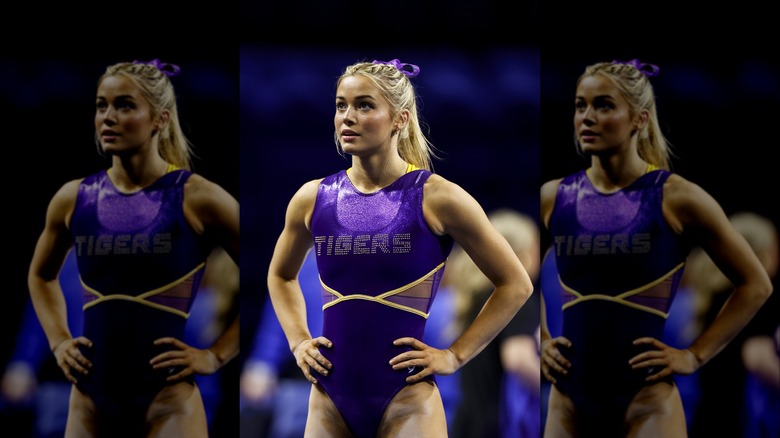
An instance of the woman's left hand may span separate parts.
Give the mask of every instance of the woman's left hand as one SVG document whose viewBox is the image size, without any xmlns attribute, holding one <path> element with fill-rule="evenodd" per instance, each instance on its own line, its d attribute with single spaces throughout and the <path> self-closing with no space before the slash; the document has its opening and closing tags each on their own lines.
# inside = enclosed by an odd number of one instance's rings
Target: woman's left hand
<svg viewBox="0 0 780 438">
<path fill-rule="evenodd" d="M 419 381 L 425 377 L 433 374 L 446 375 L 454 373 L 457 369 L 457 359 L 454 353 L 449 349 L 442 350 L 429 346 L 414 338 L 408 337 L 395 340 L 393 344 L 397 346 L 410 346 L 412 350 L 399 354 L 390 360 L 390 364 L 394 370 L 398 370 L 407 369 L 409 373 L 414 372 L 416 367 L 422 368 L 419 372 L 406 378 L 406 383 L 413 383 Z"/>
<path fill-rule="evenodd" d="M 199 349 L 192 347 L 177 339 L 170 337 L 165 337 L 156 340 L 154 344 L 158 346 L 165 345 L 172 345 L 174 349 L 160 354 L 154 357 L 150 362 L 154 369 L 160 369 L 176 367 L 183 368 L 178 373 L 170 375 L 166 380 L 169 381 L 177 381 L 194 374 L 211 374 L 215 372 L 219 369 L 219 362 L 216 354 L 209 349 Z"/>
<path fill-rule="evenodd" d="M 629 360 L 629 364 L 634 369 L 651 368 L 653 373 L 644 379 L 648 382 L 658 381 L 672 374 L 689 375 L 695 372 L 700 366 L 694 354 L 688 349 L 682 350 L 671 347 L 654 338 L 647 337 L 637 339 L 632 343 L 635 345 L 649 345 L 655 349 L 638 354 Z M 660 368 L 659 372 L 654 371 Z"/>
</svg>

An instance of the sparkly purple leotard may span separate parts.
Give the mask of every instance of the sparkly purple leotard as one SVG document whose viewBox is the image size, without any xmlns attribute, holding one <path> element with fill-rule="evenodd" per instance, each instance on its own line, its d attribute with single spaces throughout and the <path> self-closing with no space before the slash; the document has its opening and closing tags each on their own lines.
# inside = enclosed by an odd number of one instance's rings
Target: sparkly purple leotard
<svg viewBox="0 0 780 438">
<path fill-rule="evenodd" d="M 424 170 L 414 170 L 403 175 L 389 186 L 370 194 L 361 193 L 352 185 L 345 170 L 327 177 L 320 183 L 311 222 L 314 245 L 323 291 L 323 335 L 332 341 L 334 347 L 320 351 L 334 364 L 328 376 L 316 376 L 324 389 L 335 404 L 350 430 L 358 437 L 375 437 L 384 411 L 391 400 L 406 384 L 405 379 L 418 369 L 394 371 L 389 364 L 391 358 L 410 348 L 393 346 L 393 341 L 404 336 L 422 339 L 427 316 L 442 276 L 445 262 L 453 243 L 450 237 L 433 235 L 422 214 L 423 186 L 432 173 Z"/>
<path fill-rule="evenodd" d="M 550 222 L 550 229 L 563 292 L 563 336 L 572 341 L 572 347 L 561 351 L 573 364 L 567 376 L 558 376 L 557 388 L 571 397 L 583 419 L 587 419 L 601 436 L 609 436 L 605 428 L 609 424 L 620 426 L 627 407 L 633 397 L 645 383 L 644 379 L 653 370 L 633 371 L 627 361 L 647 348 L 634 347 L 632 340 L 647 336 L 661 340 L 667 315 L 678 286 L 690 246 L 666 224 L 662 211 L 663 185 L 671 173 L 664 170 L 653 170 L 643 175 L 630 185 L 615 193 L 603 194 L 594 187 L 583 170 L 563 179 L 559 186 Z"/>
<path fill-rule="evenodd" d="M 85 178 L 79 187 L 77 199 L 70 225 L 83 289 L 84 303 L 84 335 L 93 341 L 93 348 L 82 348 L 84 355 L 94 364 L 88 375 L 79 377 L 78 387 L 94 400 L 98 408 L 102 425 L 108 427 L 121 418 L 129 420 L 116 425 L 124 433 L 135 424 L 143 424 L 142 417 L 153 398 L 166 383 L 165 378 L 172 370 L 153 370 L 148 361 L 165 349 L 153 345 L 154 340 L 167 336 L 182 339 L 186 321 L 212 247 L 190 229 L 183 215 L 183 187 L 191 173 L 185 170 L 175 170 L 166 174 L 145 189 L 129 194 L 118 191 L 104 171 Z"/>
</svg>

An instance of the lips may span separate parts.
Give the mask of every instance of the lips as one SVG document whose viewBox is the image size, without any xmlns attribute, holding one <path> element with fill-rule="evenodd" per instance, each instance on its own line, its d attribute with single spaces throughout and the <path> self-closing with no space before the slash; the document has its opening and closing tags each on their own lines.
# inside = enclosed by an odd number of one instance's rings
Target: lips
<svg viewBox="0 0 780 438">
<path fill-rule="evenodd" d="M 359 134 L 351 130 L 343 130 L 342 132 L 341 130 L 341 135 L 342 141 L 347 141 L 355 139 Z"/>
<path fill-rule="evenodd" d="M 112 140 L 120 136 L 120 134 L 112 130 L 105 130 L 101 131 L 101 137 L 105 140 Z"/>
<path fill-rule="evenodd" d="M 590 130 L 582 130 L 579 135 L 581 140 L 587 142 L 587 141 L 591 141 L 593 140 L 601 134 L 599 134 Z"/>
</svg>

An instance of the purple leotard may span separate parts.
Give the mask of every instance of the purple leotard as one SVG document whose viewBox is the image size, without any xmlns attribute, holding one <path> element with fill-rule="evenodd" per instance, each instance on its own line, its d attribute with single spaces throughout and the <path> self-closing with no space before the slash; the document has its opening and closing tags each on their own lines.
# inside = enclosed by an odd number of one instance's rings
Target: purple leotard
<svg viewBox="0 0 780 438">
<path fill-rule="evenodd" d="M 374 193 L 364 194 L 353 186 L 345 170 L 327 177 L 320 183 L 311 222 L 315 253 L 323 290 L 323 335 L 334 343 L 331 349 L 321 348 L 322 354 L 333 363 L 329 376 L 316 376 L 356 437 L 375 437 L 384 411 L 391 400 L 406 384 L 405 379 L 419 369 L 392 370 L 389 360 L 410 348 L 393 346 L 393 340 L 404 337 L 422 339 L 427 316 L 442 276 L 445 262 L 454 242 L 449 236 L 436 236 L 427 225 L 422 212 L 423 186 L 432 173 L 424 170 L 414 170 L 405 174 L 390 185 Z"/>
<path fill-rule="evenodd" d="M 633 397 L 645 383 L 644 379 L 652 370 L 634 371 L 628 363 L 629 359 L 648 348 L 637 348 L 631 342 L 645 336 L 661 339 L 666 318 L 680 280 L 690 245 L 668 227 L 662 212 L 663 185 L 671 174 L 664 170 L 652 170 L 616 193 L 603 194 L 594 187 L 584 171 L 566 177 L 560 182 L 550 222 L 550 227 L 563 295 L 563 336 L 572 341 L 571 349 L 562 348 L 562 352 L 573 365 L 567 376 L 558 376 L 557 388 L 571 397 L 579 412 L 600 431 L 606 433 L 606 425 L 621 425 L 625 410 Z"/>
<path fill-rule="evenodd" d="M 139 191 L 129 194 L 118 191 L 104 171 L 85 178 L 79 186 L 76 204 L 70 224 L 84 296 L 84 335 L 93 342 L 93 348 L 82 348 L 84 355 L 94 364 L 88 375 L 79 377 L 78 386 L 97 403 L 101 424 L 110 425 L 120 416 L 129 420 L 116 425 L 123 433 L 140 421 L 153 397 L 166 385 L 165 379 L 172 370 L 153 370 L 148 361 L 168 348 L 154 347 L 153 340 L 168 336 L 182 339 L 186 322 L 212 246 L 190 228 L 183 214 L 183 187 L 191 173 L 185 170 L 174 170 L 164 175 L 151 185 Z"/>
</svg>

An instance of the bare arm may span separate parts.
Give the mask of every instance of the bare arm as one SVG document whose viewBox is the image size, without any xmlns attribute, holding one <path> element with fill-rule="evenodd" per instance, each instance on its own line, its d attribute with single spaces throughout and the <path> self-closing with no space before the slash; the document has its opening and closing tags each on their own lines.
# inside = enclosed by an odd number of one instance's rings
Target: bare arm
<svg viewBox="0 0 780 438">
<path fill-rule="evenodd" d="M 322 337 L 313 340 L 308 328 L 305 301 L 298 279 L 298 275 L 307 253 L 313 244 L 309 225 L 320 180 L 313 180 L 303 185 L 292 198 L 288 205 L 284 227 L 277 241 L 269 268 L 267 283 L 272 304 L 287 339 L 289 347 L 293 353 L 299 366 L 309 382 L 316 383 L 316 378 L 311 374 L 310 367 L 322 374 L 326 374 L 331 365 L 319 352 L 318 347 L 331 347 L 330 341 Z"/>
<path fill-rule="evenodd" d="M 221 246 L 235 263 L 239 264 L 240 250 L 239 202 L 220 186 L 197 175 L 192 175 L 185 188 L 185 214 L 196 231 L 204 234 Z M 209 349 L 213 352 L 216 357 L 220 367 L 237 356 L 239 352 L 239 314 Z"/>
<path fill-rule="evenodd" d="M 716 318 L 688 348 L 682 351 L 671 348 L 652 338 L 639 338 L 634 344 L 650 344 L 658 350 L 640 354 L 629 362 L 636 368 L 659 365 L 665 366 L 661 371 L 647 380 L 656 380 L 672 373 L 691 374 L 721 351 L 746 325 L 768 298 L 772 291 L 772 285 L 767 273 L 748 243 L 732 226 L 719 204 L 704 189 L 674 174 L 665 184 L 663 209 L 666 220 L 673 229 L 701 247 L 705 251 L 734 286 L 734 290 Z"/>
<path fill-rule="evenodd" d="M 717 202 L 699 186 L 689 182 L 678 176 L 672 176 L 664 188 L 664 213 L 671 226 L 701 246 L 729 279 L 735 287 L 730 297 L 717 317 L 712 323 L 689 348 L 701 366 L 723 349 L 744 327 L 768 298 L 772 291 L 772 285 L 766 271 L 747 242 L 731 225 L 727 217 Z"/>
<path fill-rule="evenodd" d="M 196 233 L 204 236 L 223 248 L 233 261 L 238 265 L 239 257 L 239 205 L 236 199 L 220 186 L 198 175 L 192 175 L 187 182 L 184 190 L 184 210 L 185 218 Z M 149 362 L 157 369 L 172 366 L 182 366 L 182 371 L 167 378 L 171 382 L 193 374 L 212 374 L 239 354 L 239 317 L 238 315 L 208 349 L 202 350 L 191 347 L 180 340 L 168 337 L 155 340 L 156 345 L 166 344 L 173 345 L 177 349 L 160 354 Z"/>
<path fill-rule="evenodd" d="M 80 354 L 79 345 L 91 346 L 91 342 L 83 337 L 73 339 L 68 326 L 65 299 L 58 280 L 58 276 L 65 258 L 72 245 L 72 240 L 68 225 L 74 208 L 80 181 L 76 180 L 63 185 L 54 196 L 50 202 L 47 210 L 44 228 L 37 242 L 28 273 L 28 286 L 35 311 L 48 340 L 50 348 L 55 355 L 58 364 L 68 379 L 75 384 L 76 376 L 72 371 L 86 373 L 91 364 Z"/>
<path fill-rule="evenodd" d="M 508 323 L 529 297 L 533 289 L 532 282 L 517 256 L 504 238 L 492 225 L 477 201 L 461 188 L 437 175 L 433 175 L 424 186 L 423 211 L 427 222 L 434 233 L 450 235 L 466 252 L 485 275 L 494 284 L 495 289 L 476 318 L 455 341 L 447 351 L 442 352 L 426 346 L 417 340 L 406 338 L 396 341 L 398 345 L 409 345 L 416 349 L 397 356 L 390 361 L 395 369 L 410 366 L 423 365 L 425 370 L 406 380 L 415 381 L 429 374 L 451 374 L 461 367 L 482 351 Z M 419 350 L 429 350 L 428 354 Z"/>
</svg>

